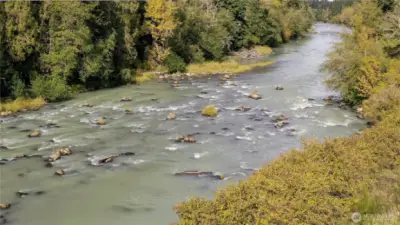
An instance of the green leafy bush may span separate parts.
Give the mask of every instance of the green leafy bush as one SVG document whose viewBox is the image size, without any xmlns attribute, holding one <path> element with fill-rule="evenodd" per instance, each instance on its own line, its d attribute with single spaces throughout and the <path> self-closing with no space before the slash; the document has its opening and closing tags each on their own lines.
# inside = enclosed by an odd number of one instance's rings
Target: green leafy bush
<svg viewBox="0 0 400 225">
<path fill-rule="evenodd" d="M 38 77 L 32 81 L 32 91 L 34 95 L 38 97 L 42 97 L 49 101 L 59 101 L 68 99 L 72 97 L 72 93 L 71 89 L 66 83 L 63 79 L 57 76 L 52 76 L 48 77 L 42 76 Z"/>
<path fill-rule="evenodd" d="M 186 70 L 186 65 L 183 59 L 176 54 L 175 53 L 171 53 L 166 59 L 164 62 L 165 65 L 168 69 L 168 73 L 185 72 Z"/>
</svg>

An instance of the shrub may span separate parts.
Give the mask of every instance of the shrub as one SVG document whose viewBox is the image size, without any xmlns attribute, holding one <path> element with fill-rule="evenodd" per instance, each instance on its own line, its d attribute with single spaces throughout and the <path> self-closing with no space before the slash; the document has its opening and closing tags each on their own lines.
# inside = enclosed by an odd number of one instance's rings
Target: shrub
<svg viewBox="0 0 400 225">
<path fill-rule="evenodd" d="M 40 76 L 38 77 L 32 81 L 32 91 L 35 96 L 42 97 L 51 102 L 64 100 L 68 99 L 72 97 L 72 93 L 71 89 L 66 83 L 63 79 L 57 76 L 43 77 L 45 76 Z"/>
<path fill-rule="evenodd" d="M 365 116 L 370 119 L 376 122 L 381 121 L 389 115 L 394 113 L 400 110 L 400 89 L 393 85 L 385 89 L 374 95 L 369 99 L 364 102 L 364 107 Z"/>
<path fill-rule="evenodd" d="M 185 72 L 186 70 L 186 65 L 183 59 L 176 54 L 175 53 L 171 53 L 166 59 L 164 62 L 165 65 L 168 69 L 168 73 Z"/>
<path fill-rule="evenodd" d="M 203 116 L 214 117 L 216 117 L 218 113 L 218 109 L 213 105 L 209 105 L 203 108 L 201 113 L 202 113 Z"/>
</svg>

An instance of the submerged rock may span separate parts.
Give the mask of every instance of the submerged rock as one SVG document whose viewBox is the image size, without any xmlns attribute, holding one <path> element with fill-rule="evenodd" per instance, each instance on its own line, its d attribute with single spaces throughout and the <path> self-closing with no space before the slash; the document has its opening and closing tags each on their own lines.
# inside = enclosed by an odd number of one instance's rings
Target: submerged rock
<svg viewBox="0 0 400 225">
<path fill-rule="evenodd" d="M 79 106 L 80 107 L 89 107 L 89 108 L 93 107 L 93 105 L 88 103 L 86 103 Z"/>
<path fill-rule="evenodd" d="M 176 176 L 202 176 L 215 178 L 219 180 L 223 180 L 224 178 L 224 176 L 220 174 L 214 174 L 213 172 L 203 171 L 183 171 L 185 172 L 180 172 L 173 174 Z"/>
<path fill-rule="evenodd" d="M 45 125 L 40 126 L 40 127 L 49 128 L 58 128 L 62 127 L 58 125 L 55 123 L 50 123 L 52 122 L 48 123 Z"/>
<path fill-rule="evenodd" d="M 94 166 L 108 163 L 113 162 L 115 158 L 119 157 L 120 156 L 132 156 L 136 154 L 133 152 L 123 152 L 125 153 L 120 153 L 116 155 L 107 156 L 100 159 L 95 162 L 91 161 L 91 165 L 95 165 Z"/>
<path fill-rule="evenodd" d="M 274 88 L 277 90 L 284 90 L 284 89 L 283 85 L 278 85 Z"/>
<path fill-rule="evenodd" d="M 23 197 L 30 195 L 41 195 L 45 193 L 43 190 L 39 190 L 27 189 L 21 189 L 23 190 L 19 190 L 16 194 L 18 195 L 16 196 Z"/>
<path fill-rule="evenodd" d="M 284 121 L 288 120 L 288 118 L 282 114 L 278 116 L 277 116 L 272 119 L 273 122 L 277 122 Z"/>
<path fill-rule="evenodd" d="M 54 162 L 48 162 L 45 164 L 45 168 L 46 167 L 50 168 L 54 166 Z"/>
<path fill-rule="evenodd" d="M 121 153 L 117 156 L 132 156 L 136 154 L 133 152 L 123 152 L 125 153 Z"/>
<path fill-rule="evenodd" d="M 98 164 L 103 164 L 111 162 L 115 159 L 114 158 L 118 157 L 116 156 L 109 156 L 104 158 L 103 158 L 99 160 L 98 159 Z"/>
<path fill-rule="evenodd" d="M 9 150 L 9 148 L 3 145 L 0 145 L 0 150 Z"/>
<path fill-rule="evenodd" d="M 281 128 L 289 124 L 288 122 L 284 121 L 277 121 L 279 122 L 275 123 L 275 127 L 280 128 Z"/>
<path fill-rule="evenodd" d="M 176 118 L 176 114 L 171 112 L 171 113 L 168 114 L 167 119 L 170 120 L 175 120 Z"/>
<path fill-rule="evenodd" d="M 130 98 L 124 97 L 119 100 L 122 102 L 129 102 L 133 100 Z"/>
<path fill-rule="evenodd" d="M 39 130 L 35 130 L 30 134 L 28 136 L 29 138 L 36 137 L 40 137 L 41 135 L 41 131 Z"/>
</svg>

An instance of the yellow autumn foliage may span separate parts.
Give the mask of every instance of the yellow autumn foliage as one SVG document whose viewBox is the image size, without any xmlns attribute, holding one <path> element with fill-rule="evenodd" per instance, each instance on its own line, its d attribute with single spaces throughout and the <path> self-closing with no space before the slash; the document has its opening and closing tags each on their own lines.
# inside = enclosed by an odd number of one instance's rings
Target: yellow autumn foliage
<svg viewBox="0 0 400 225">
<path fill-rule="evenodd" d="M 151 34 L 154 42 L 149 51 L 149 64 L 150 68 L 154 68 L 162 64 L 170 52 L 167 42 L 169 37 L 170 37 L 174 34 L 173 32 L 177 25 L 174 16 L 177 9 L 175 1 L 169 0 L 150 0 L 147 4 L 146 12 L 146 16 L 149 20 L 148 24 L 150 28 Z"/>
</svg>

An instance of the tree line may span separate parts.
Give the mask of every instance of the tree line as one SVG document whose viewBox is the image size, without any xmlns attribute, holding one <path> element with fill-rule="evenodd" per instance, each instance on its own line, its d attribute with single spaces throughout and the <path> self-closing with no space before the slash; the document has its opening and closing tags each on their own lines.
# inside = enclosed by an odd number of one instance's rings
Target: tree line
<svg viewBox="0 0 400 225">
<path fill-rule="evenodd" d="M 57 101 L 70 98 L 73 93 L 84 90 L 92 90 L 111 87 L 131 82 L 139 70 L 153 70 L 164 66 L 171 72 L 184 71 L 188 63 L 199 63 L 210 60 L 223 60 L 230 52 L 256 45 L 268 45 L 273 46 L 286 42 L 290 39 L 302 36 L 311 27 L 313 15 L 307 3 L 299 0 L 177 0 L 121 1 L 76 1 L 9 1 L 0 3 L 0 80 L 1 96 L 14 98 L 42 96 L 49 101 Z"/>
</svg>

